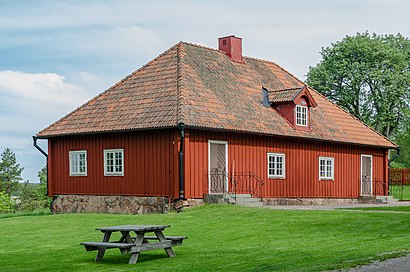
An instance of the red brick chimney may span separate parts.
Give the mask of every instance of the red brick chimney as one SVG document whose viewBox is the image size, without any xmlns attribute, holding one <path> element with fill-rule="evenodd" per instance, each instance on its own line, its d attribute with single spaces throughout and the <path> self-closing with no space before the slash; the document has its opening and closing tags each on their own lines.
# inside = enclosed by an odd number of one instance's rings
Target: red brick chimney
<svg viewBox="0 0 410 272">
<path fill-rule="evenodd" d="M 219 45 L 219 50 L 223 51 L 234 61 L 238 62 L 243 63 L 242 54 L 242 39 L 233 35 L 225 37 L 223 37 L 218 39 Z"/>
</svg>

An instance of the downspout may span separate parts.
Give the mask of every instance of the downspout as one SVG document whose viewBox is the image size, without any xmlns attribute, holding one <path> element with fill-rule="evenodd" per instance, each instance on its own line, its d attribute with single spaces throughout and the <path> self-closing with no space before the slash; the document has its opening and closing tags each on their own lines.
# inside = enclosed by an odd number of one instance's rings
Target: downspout
<svg viewBox="0 0 410 272">
<path fill-rule="evenodd" d="M 399 157 L 401 149 L 401 148 L 399 145 L 396 150 L 397 150 L 397 152 L 392 158 L 388 160 L 388 191 L 389 189 L 388 195 L 390 195 L 390 163 L 392 162 Z"/>
<path fill-rule="evenodd" d="M 45 156 L 46 160 L 46 169 L 47 173 L 46 184 L 47 191 L 46 195 L 48 196 L 49 195 L 48 184 L 49 176 L 48 178 L 49 173 L 48 168 L 48 155 L 37 143 L 38 137 L 34 136 L 32 136 L 33 140 L 33 144 L 36 149 L 40 151 L 40 153 L 41 153 Z"/>
<path fill-rule="evenodd" d="M 395 154 L 394 157 L 388 160 L 388 163 L 390 169 L 390 163 L 394 161 L 400 154 L 401 148 L 399 145 L 396 150 L 397 150 L 396 156 Z"/>
<path fill-rule="evenodd" d="M 184 152 L 183 154 L 184 147 L 185 131 L 185 127 L 184 123 L 179 123 L 178 126 L 179 131 L 180 135 L 180 141 L 179 160 L 179 199 L 184 199 L 184 171 L 183 158 Z"/>
</svg>

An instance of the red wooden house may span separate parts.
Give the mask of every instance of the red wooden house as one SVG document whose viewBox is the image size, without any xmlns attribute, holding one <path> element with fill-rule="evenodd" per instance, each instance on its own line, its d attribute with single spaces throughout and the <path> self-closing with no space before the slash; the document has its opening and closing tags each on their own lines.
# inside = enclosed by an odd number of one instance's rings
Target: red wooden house
<svg viewBox="0 0 410 272">
<path fill-rule="evenodd" d="M 171 199 L 202 200 L 208 196 L 221 195 L 234 199 L 239 193 L 261 199 L 267 204 L 290 202 L 355 202 L 361 196 L 387 195 L 388 150 L 397 146 L 336 105 L 273 62 L 242 56 L 242 40 L 234 36 L 219 38 L 219 50 L 182 42 L 177 44 L 93 99 L 38 133 L 36 137 L 48 140 L 48 193 L 55 198 L 53 206 L 56 211 L 101 211 L 136 212 L 161 211 Z"/>
</svg>

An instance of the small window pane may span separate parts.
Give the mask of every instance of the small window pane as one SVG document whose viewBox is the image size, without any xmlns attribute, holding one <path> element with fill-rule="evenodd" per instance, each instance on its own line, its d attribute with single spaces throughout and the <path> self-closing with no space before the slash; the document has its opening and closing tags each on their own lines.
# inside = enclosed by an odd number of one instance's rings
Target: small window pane
<svg viewBox="0 0 410 272">
<path fill-rule="evenodd" d="M 115 150 L 104 150 L 104 155 L 105 159 L 104 164 L 105 162 L 105 175 L 123 175 L 123 162 L 124 164 L 123 157 L 123 150 L 121 149 L 117 149 Z"/>
<path fill-rule="evenodd" d="M 334 179 L 334 174 L 333 176 L 334 170 L 334 159 L 332 158 L 324 157 L 320 157 L 319 160 L 319 179 L 323 179 L 332 180 Z"/>
<path fill-rule="evenodd" d="M 307 107 L 305 106 L 296 105 L 296 125 L 305 126 L 307 126 Z"/>
<path fill-rule="evenodd" d="M 285 154 L 269 153 L 268 154 L 268 177 L 271 178 L 284 178 L 285 176 L 285 170 L 284 172 L 285 164 Z"/>
<path fill-rule="evenodd" d="M 86 176 L 87 174 L 87 165 L 86 152 L 87 151 L 84 150 L 80 151 L 70 151 L 69 154 L 69 161 L 70 167 L 69 165 L 70 172 L 70 176 Z"/>
</svg>

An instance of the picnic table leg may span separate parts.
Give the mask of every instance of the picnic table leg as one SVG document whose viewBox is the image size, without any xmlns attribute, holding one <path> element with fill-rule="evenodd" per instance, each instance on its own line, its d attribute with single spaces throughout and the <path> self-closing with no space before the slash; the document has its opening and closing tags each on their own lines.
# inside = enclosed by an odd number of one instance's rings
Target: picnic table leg
<svg viewBox="0 0 410 272">
<path fill-rule="evenodd" d="M 132 239 L 129 233 L 131 232 L 127 231 L 121 231 L 122 236 L 119 241 L 119 243 L 123 243 L 125 241 L 127 243 L 133 243 Z"/>
<path fill-rule="evenodd" d="M 154 235 L 156 235 L 160 242 L 164 242 L 167 241 L 167 240 L 162 232 L 163 231 L 157 230 L 153 232 L 156 234 Z M 175 257 L 176 255 L 172 248 L 173 247 L 166 247 L 168 248 L 164 248 L 164 249 L 169 257 Z"/>
<path fill-rule="evenodd" d="M 137 236 L 136 236 L 134 244 L 137 245 L 142 245 L 144 240 L 144 233 L 142 232 L 136 232 Z M 133 264 L 137 263 L 138 259 L 140 253 L 139 252 L 131 254 L 129 261 L 129 264 Z"/>
<path fill-rule="evenodd" d="M 95 261 L 99 261 L 102 260 L 105 253 L 106 249 L 105 247 L 99 247 L 97 255 L 95 259 Z M 108 242 L 110 238 L 111 234 L 111 232 L 109 231 L 105 231 L 103 239 L 103 242 Z"/>
</svg>

